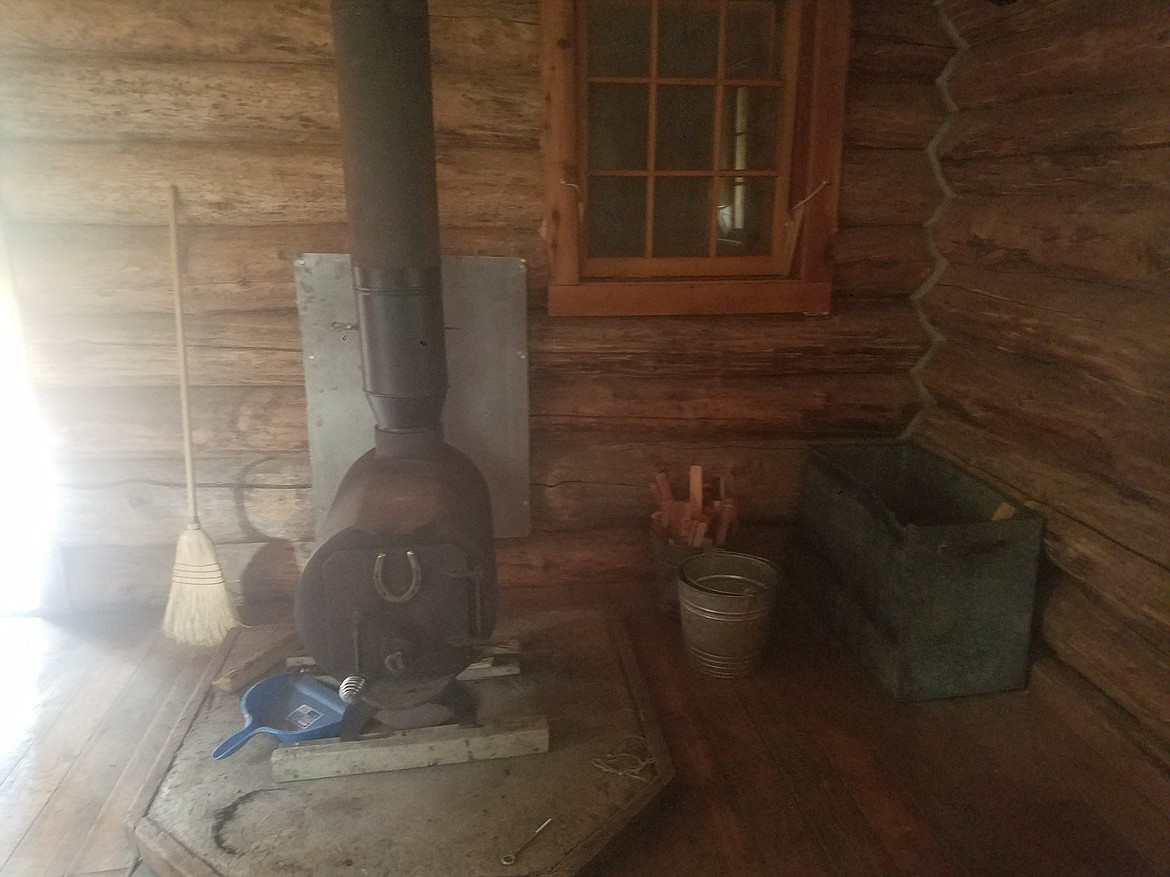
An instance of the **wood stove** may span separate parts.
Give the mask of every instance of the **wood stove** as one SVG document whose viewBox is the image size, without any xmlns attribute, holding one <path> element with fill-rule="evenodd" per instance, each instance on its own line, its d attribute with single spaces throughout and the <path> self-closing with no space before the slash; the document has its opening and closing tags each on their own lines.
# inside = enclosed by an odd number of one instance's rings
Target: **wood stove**
<svg viewBox="0 0 1170 877">
<path fill-rule="evenodd" d="M 325 672 L 344 680 L 343 697 L 372 708 L 407 708 L 437 697 L 475 656 L 474 647 L 490 635 L 495 623 L 497 589 L 490 502 L 484 478 L 466 457 L 443 441 L 441 417 L 447 386 L 441 287 L 427 0 L 333 0 L 333 18 L 346 192 L 365 390 L 376 418 L 375 447 L 355 463 L 343 480 L 296 593 L 296 625 L 304 645 Z"/>
</svg>

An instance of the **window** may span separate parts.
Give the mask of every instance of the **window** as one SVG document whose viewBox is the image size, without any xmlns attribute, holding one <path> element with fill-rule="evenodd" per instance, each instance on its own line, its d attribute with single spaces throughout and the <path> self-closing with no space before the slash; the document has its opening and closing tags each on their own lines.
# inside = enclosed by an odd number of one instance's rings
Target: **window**
<svg viewBox="0 0 1170 877">
<path fill-rule="evenodd" d="M 831 275 L 830 240 L 835 222 L 848 25 L 848 0 L 545 0 L 545 83 L 548 96 L 549 134 L 545 147 L 546 228 L 552 259 L 550 314 L 727 313 L 828 310 Z"/>
</svg>

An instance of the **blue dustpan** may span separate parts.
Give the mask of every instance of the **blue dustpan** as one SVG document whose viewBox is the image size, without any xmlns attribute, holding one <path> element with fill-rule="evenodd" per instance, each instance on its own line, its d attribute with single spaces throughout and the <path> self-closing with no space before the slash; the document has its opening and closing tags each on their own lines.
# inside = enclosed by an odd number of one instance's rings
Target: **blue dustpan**
<svg viewBox="0 0 1170 877">
<path fill-rule="evenodd" d="M 243 695 L 240 703 L 246 726 L 222 742 L 212 753 L 213 759 L 221 759 L 234 753 L 252 736 L 262 733 L 270 734 L 282 742 L 289 743 L 320 739 L 339 735 L 345 706 L 336 691 L 306 674 L 286 673 L 265 679 L 252 685 Z"/>
</svg>

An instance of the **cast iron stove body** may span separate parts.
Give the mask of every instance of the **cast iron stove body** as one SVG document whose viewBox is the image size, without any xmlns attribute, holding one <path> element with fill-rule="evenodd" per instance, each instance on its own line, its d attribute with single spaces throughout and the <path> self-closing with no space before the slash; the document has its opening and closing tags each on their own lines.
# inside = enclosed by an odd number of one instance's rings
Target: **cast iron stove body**
<svg viewBox="0 0 1170 877">
<path fill-rule="evenodd" d="M 443 442 L 441 417 L 447 386 L 441 287 L 427 0 L 333 0 L 333 18 L 346 191 L 365 388 L 377 421 L 374 449 L 358 460 L 345 476 L 296 591 L 296 625 L 303 644 L 324 671 L 347 682 L 342 695 L 373 708 L 408 708 L 436 697 L 475 657 L 474 646 L 489 636 L 495 624 L 497 587 L 490 503 L 484 478 L 464 455 Z"/>
</svg>

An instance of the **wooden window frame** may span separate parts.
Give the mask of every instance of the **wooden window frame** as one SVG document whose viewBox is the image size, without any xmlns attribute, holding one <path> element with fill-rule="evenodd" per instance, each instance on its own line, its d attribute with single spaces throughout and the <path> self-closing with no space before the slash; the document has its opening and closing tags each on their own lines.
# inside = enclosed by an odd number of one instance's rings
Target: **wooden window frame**
<svg viewBox="0 0 1170 877">
<path fill-rule="evenodd" d="M 775 256 L 721 257 L 719 273 L 695 276 L 709 260 L 705 257 L 661 259 L 661 271 L 647 269 L 650 259 L 581 258 L 579 243 L 582 223 L 581 114 L 583 79 L 577 34 L 582 25 L 579 0 L 542 0 L 543 69 L 547 126 L 544 148 L 545 234 L 550 253 L 549 314 L 554 316 L 667 315 L 794 312 L 821 313 L 829 311 L 832 281 L 832 237 L 836 227 L 849 33 L 849 0 L 793 0 L 800 23 L 798 52 L 795 81 L 784 117 L 791 122 L 791 144 L 778 144 L 781 155 L 790 157 L 786 187 L 778 185 L 775 220 L 776 240 L 780 240 L 780 224 L 794 205 L 816 190 L 805 206 L 790 273 L 779 275 Z"/>
</svg>

